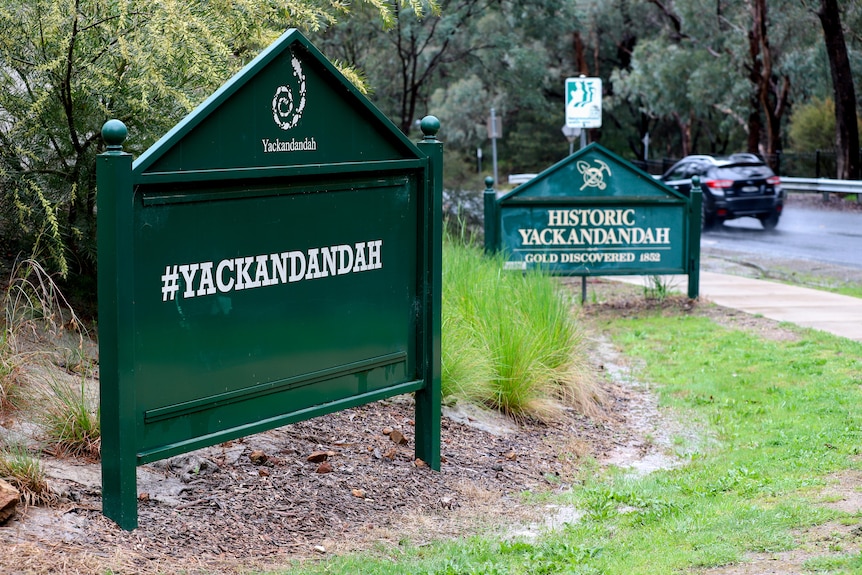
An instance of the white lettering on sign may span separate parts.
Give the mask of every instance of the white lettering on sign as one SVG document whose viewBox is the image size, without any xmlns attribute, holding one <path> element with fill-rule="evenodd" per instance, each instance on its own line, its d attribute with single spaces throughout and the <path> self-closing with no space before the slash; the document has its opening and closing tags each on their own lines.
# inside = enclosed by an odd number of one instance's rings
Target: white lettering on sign
<svg viewBox="0 0 862 575">
<path fill-rule="evenodd" d="M 382 269 L 382 239 L 355 243 L 308 249 L 304 251 L 289 251 L 224 259 L 218 262 L 203 262 L 187 264 L 167 265 L 161 277 L 162 287 L 162 301 L 173 301 L 179 294 L 184 299 L 302 281 Z"/>
<path fill-rule="evenodd" d="M 306 151 L 317 151 L 317 144 L 314 137 L 299 140 L 293 139 L 284 141 L 278 138 L 272 140 L 264 137 L 261 141 L 264 153 L 283 152 Z"/>
<path fill-rule="evenodd" d="M 635 209 L 581 209 L 559 210 L 548 210 L 548 226 L 574 226 L 585 225 L 600 226 L 604 225 L 611 226 L 635 226 L 635 222 L 634 217 Z"/>
<path fill-rule="evenodd" d="M 626 263 L 635 261 L 635 254 L 630 252 L 592 252 L 588 253 L 567 253 L 561 254 L 561 261 L 565 263 L 608 263 L 612 262 L 619 263 Z"/>
<path fill-rule="evenodd" d="M 576 252 L 574 253 L 544 253 L 526 254 L 523 262 L 530 263 L 602 263 L 615 262 L 620 263 L 635 262 L 635 254 L 631 252 L 596 252 L 580 253 Z"/>
<path fill-rule="evenodd" d="M 523 246 L 585 246 L 620 245 L 670 245 L 670 227 L 650 228 L 636 227 L 635 209 L 571 209 L 569 210 L 548 210 L 548 227 L 543 229 L 529 228 L 518 229 Z"/>
</svg>

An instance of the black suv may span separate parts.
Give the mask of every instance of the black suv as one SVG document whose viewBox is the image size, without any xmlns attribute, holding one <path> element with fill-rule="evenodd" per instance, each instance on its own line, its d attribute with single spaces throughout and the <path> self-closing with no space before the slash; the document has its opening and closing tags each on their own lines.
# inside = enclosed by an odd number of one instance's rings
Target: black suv
<svg viewBox="0 0 862 575">
<path fill-rule="evenodd" d="M 686 194 L 690 192 L 692 176 L 696 175 L 700 177 L 703 194 L 703 228 L 708 229 L 726 220 L 747 216 L 757 217 L 765 229 L 771 230 L 777 226 L 782 211 L 785 194 L 780 185 L 780 178 L 759 158 L 753 154 L 741 153 L 723 157 L 716 157 L 704 155 L 693 155 L 685 157 L 670 168 L 659 180 Z"/>
</svg>

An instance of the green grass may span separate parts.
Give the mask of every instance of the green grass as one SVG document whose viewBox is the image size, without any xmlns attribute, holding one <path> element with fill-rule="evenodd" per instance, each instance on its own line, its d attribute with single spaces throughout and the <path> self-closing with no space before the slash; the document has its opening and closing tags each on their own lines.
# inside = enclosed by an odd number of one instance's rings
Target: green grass
<svg viewBox="0 0 862 575">
<path fill-rule="evenodd" d="M 654 275 L 649 277 L 649 284 L 643 287 L 644 297 L 648 300 L 665 301 L 671 294 L 674 290 L 673 289 L 672 280 L 669 280 L 666 276 Z"/>
<path fill-rule="evenodd" d="M 829 278 L 813 273 L 801 273 L 796 270 L 775 266 L 770 269 L 765 279 L 776 281 L 790 285 L 805 287 L 852 297 L 862 298 L 862 285 L 857 281 L 851 281 L 838 279 L 833 277 Z"/>
<path fill-rule="evenodd" d="M 584 355 L 576 353 L 582 334 L 571 313 L 572 301 L 553 279 L 537 272 L 523 273 L 503 270 L 503 257 L 484 257 L 480 249 L 449 240 L 445 243 L 443 256 L 442 381 L 444 397 L 462 399 L 487 406 L 518 418 L 552 419 L 564 405 L 577 405 L 588 410 L 594 391 L 594 383 L 588 378 Z"/>
<path fill-rule="evenodd" d="M 624 352 L 644 366 L 636 375 L 642 381 L 659 382 L 660 401 L 713 440 L 688 453 L 684 466 L 639 477 L 616 470 L 602 472 L 593 466 L 585 470 L 580 484 L 555 500 L 586 512 L 581 522 L 531 541 L 508 541 L 490 531 L 471 538 L 416 547 L 407 544 L 300 566 L 284 573 L 465 575 L 470 574 L 617 574 L 694 573 L 698 570 L 744 560 L 749 552 L 779 553 L 794 548 L 803 528 L 832 521 L 859 527 L 862 514 L 846 514 L 821 505 L 821 490 L 837 472 L 862 468 L 862 344 L 800 328 L 796 341 L 769 341 L 747 332 L 720 327 L 707 318 L 656 311 L 636 318 L 613 318 L 600 326 Z M 860 573 L 861 555 L 836 549 L 806 558 L 805 568 L 818 573 Z"/>
</svg>

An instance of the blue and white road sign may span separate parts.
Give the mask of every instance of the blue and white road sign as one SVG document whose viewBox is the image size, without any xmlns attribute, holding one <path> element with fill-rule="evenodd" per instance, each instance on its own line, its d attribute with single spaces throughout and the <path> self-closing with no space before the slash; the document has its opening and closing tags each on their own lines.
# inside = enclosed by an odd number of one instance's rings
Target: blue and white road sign
<svg viewBox="0 0 862 575">
<path fill-rule="evenodd" d="M 575 77 L 577 78 L 567 78 L 565 82 L 565 106 L 566 126 L 580 128 L 600 128 L 602 123 L 602 82 L 600 78 Z"/>
</svg>

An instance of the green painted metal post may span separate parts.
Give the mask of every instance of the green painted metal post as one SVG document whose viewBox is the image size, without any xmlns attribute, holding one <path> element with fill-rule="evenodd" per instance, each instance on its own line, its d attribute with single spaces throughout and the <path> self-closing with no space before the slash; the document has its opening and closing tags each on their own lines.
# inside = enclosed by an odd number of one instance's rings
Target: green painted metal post
<svg viewBox="0 0 862 575">
<path fill-rule="evenodd" d="M 497 250 L 497 221 L 498 217 L 497 210 L 496 193 L 493 187 L 494 179 L 489 176 L 485 178 L 485 188 L 483 196 L 484 202 L 484 248 L 485 254 L 494 254 Z"/>
<path fill-rule="evenodd" d="M 702 226 L 702 190 L 699 176 L 692 176 L 691 189 L 689 201 L 689 230 L 688 295 L 689 299 L 697 299 L 699 295 L 700 251 L 700 245 Z"/>
<path fill-rule="evenodd" d="M 132 308 L 133 261 L 132 244 L 133 217 L 132 156 L 121 149 L 127 134 L 127 128 L 119 120 L 109 120 L 101 129 L 108 150 L 97 157 L 98 257 L 98 287 L 102 480 L 103 514 L 115 521 L 122 529 L 131 530 L 137 527 L 136 449 L 132 351 L 133 331 Z"/>
<path fill-rule="evenodd" d="M 440 470 L 441 436 L 441 303 L 442 279 L 442 198 L 443 152 L 442 143 L 436 137 L 440 127 L 439 119 L 427 115 L 420 123 L 424 138 L 417 146 L 429 157 L 428 179 L 425 190 L 425 240 L 424 253 L 430 266 L 426 267 L 424 286 L 426 316 L 423 331 L 424 346 L 423 371 L 424 387 L 416 393 L 416 423 L 415 455 L 435 470 Z"/>
</svg>

